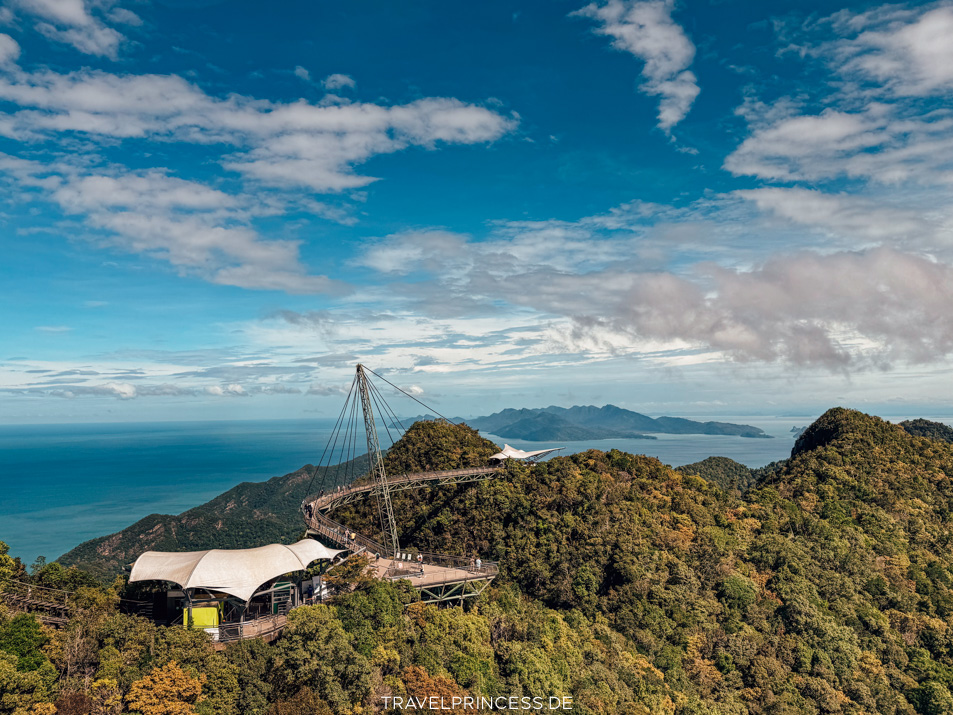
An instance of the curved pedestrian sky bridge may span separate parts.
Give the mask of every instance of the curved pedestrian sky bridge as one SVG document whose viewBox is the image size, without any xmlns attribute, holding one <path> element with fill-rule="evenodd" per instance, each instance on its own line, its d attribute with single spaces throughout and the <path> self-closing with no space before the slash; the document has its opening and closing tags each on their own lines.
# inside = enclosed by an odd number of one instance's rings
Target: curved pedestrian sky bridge
<svg viewBox="0 0 953 715">
<path fill-rule="evenodd" d="M 403 430 L 403 425 L 368 377 L 368 372 L 424 407 L 422 402 L 359 363 L 352 385 L 322 461 L 327 457 L 329 467 L 339 443 L 348 459 L 345 464 L 355 464 L 358 424 L 357 416 L 359 404 L 366 441 L 369 479 L 359 479 L 345 486 L 328 488 L 306 498 L 301 507 L 310 534 L 356 554 L 369 554 L 375 575 L 384 579 L 408 579 L 420 593 L 424 602 L 446 601 L 478 596 L 499 573 L 499 564 L 481 559 L 478 555 L 449 555 L 430 553 L 400 545 L 391 494 L 403 491 L 476 482 L 493 478 L 503 471 L 506 459 L 534 461 L 556 450 L 550 449 L 525 452 L 506 445 L 505 449 L 489 458 L 489 465 L 442 471 L 420 472 L 391 476 L 386 473 L 377 427 L 379 420 L 393 443 L 392 428 Z M 367 499 L 375 499 L 380 520 L 382 540 L 375 539 L 333 519 L 330 514 L 342 506 Z"/>
</svg>

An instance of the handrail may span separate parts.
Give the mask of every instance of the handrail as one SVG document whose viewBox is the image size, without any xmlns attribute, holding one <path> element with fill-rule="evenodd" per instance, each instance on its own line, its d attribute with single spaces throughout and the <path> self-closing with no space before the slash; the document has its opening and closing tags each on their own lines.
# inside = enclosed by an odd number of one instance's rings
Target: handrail
<svg viewBox="0 0 953 715">
<path fill-rule="evenodd" d="M 0 583 L 0 594 L 17 599 L 25 599 L 33 602 L 46 604 L 52 607 L 65 608 L 69 606 L 69 598 L 74 594 L 68 591 L 19 581 L 12 579 L 3 579 Z"/>
<path fill-rule="evenodd" d="M 422 483 L 452 477 L 495 473 L 503 470 L 504 466 L 487 466 L 428 472 L 408 473 L 388 480 L 388 486 L 395 487 L 410 483 Z M 310 503 L 315 511 L 331 508 L 333 503 L 349 495 L 374 491 L 379 485 L 375 482 L 366 482 L 361 484 L 353 484 L 330 491 L 323 491 L 305 498 L 302 503 L 302 509 Z"/>
<path fill-rule="evenodd" d="M 329 518 L 324 513 L 316 512 L 305 521 L 310 528 L 322 534 L 342 546 L 354 550 L 354 546 L 361 546 L 371 553 L 376 554 L 382 554 L 386 551 L 381 544 L 363 535 L 348 529 L 346 526 Z M 354 534 L 354 539 L 350 538 L 349 534 Z"/>
<path fill-rule="evenodd" d="M 461 580 L 481 580 L 494 577 L 499 574 L 499 565 L 495 562 L 483 562 L 479 569 L 469 559 L 466 565 L 443 566 L 449 570 L 465 571 L 468 575 Z M 405 574 L 411 576 L 416 574 L 418 567 L 418 561 L 395 561 L 384 573 L 382 578 L 396 578 Z M 433 565 L 443 565 L 433 562 L 433 557 L 448 559 L 455 559 L 459 557 L 450 557 L 431 554 L 429 559 L 425 555 L 423 563 Z M 454 578 L 450 580 L 456 581 L 461 579 Z"/>
<path fill-rule="evenodd" d="M 279 632 L 287 622 L 287 616 L 282 614 L 273 614 L 259 618 L 235 623 L 221 624 L 218 628 L 218 642 L 223 643 L 250 638 L 271 636 Z"/>
<path fill-rule="evenodd" d="M 344 547 L 353 551 L 365 550 L 376 555 L 388 554 L 396 559 L 385 572 L 384 577 L 393 577 L 401 573 L 413 571 L 417 562 L 399 558 L 402 554 L 391 554 L 379 543 L 350 529 L 345 525 L 330 518 L 327 513 L 338 507 L 343 499 L 358 494 L 369 494 L 380 487 L 376 482 L 364 482 L 321 492 L 305 498 L 302 502 L 301 509 L 306 523 L 310 529 Z M 498 563 L 481 561 L 481 568 L 476 568 L 475 559 L 462 557 L 409 550 L 405 553 L 420 554 L 423 563 L 446 568 L 463 570 L 480 578 L 495 576 L 499 571 Z M 503 471 L 504 465 L 426 472 L 408 473 L 388 480 L 388 486 L 399 488 L 403 485 L 433 481 L 462 476 L 475 476 Z"/>
</svg>

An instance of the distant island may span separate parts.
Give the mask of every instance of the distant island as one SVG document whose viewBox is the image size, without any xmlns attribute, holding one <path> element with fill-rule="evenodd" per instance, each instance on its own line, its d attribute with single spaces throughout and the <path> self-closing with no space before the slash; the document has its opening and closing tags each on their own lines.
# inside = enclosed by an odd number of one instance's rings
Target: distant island
<svg viewBox="0 0 953 715">
<path fill-rule="evenodd" d="M 612 405 L 600 407 L 586 406 L 507 409 L 487 416 L 470 419 L 454 418 L 454 422 L 464 422 L 481 431 L 506 438 L 533 441 L 574 441 L 624 438 L 629 439 L 657 439 L 652 434 L 680 434 L 725 435 L 753 438 L 772 438 L 761 429 L 753 426 L 711 421 L 705 422 L 666 416 L 655 418 Z M 435 418 L 427 415 L 413 418 L 409 421 Z"/>
</svg>

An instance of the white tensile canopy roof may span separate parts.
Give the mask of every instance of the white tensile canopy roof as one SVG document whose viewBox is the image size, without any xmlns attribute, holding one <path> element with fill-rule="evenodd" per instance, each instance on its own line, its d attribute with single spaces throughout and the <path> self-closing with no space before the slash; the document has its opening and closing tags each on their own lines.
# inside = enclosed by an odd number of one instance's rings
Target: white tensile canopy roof
<svg viewBox="0 0 953 715">
<path fill-rule="evenodd" d="M 314 539 L 304 539 L 290 545 L 272 544 L 256 548 L 233 550 L 218 549 L 190 552 L 145 552 L 134 562 L 129 582 L 156 580 L 174 582 L 184 589 L 201 588 L 227 593 L 247 602 L 261 585 L 274 578 L 284 574 L 305 569 L 315 560 L 332 558 L 341 551 L 329 549 Z"/>
<path fill-rule="evenodd" d="M 562 448 L 552 448 L 533 451 L 525 451 L 517 449 L 505 444 L 502 451 L 489 457 L 492 460 L 504 460 L 509 458 L 520 459 L 524 459 L 537 458 L 551 452 L 557 451 Z"/>
</svg>

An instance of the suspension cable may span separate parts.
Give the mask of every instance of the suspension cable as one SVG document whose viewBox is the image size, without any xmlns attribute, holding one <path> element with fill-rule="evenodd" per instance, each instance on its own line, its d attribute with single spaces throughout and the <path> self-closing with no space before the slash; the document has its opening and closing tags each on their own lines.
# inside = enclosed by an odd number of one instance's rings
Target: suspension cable
<svg viewBox="0 0 953 715">
<path fill-rule="evenodd" d="M 381 380 L 427 409 L 432 411 L 440 418 L 451 424 L 455 424 L 448 418 L 444 416 L 409 393 L 395 385 L 385 378 L 365 366 L 365 370 Z"/>
<path fill-rule="evenodd" d="M 329 439 L 318 463 L 313 471 L 305 494 L 305 498 L 310 495 L 311 488 L 319 470 L 322 466 L 326 455 L 331 447 L 331 440 Z M 352 385 L 344 405 L 332 431 L 332 437 L 337 433 L 354 389 L 354 381 L 352 381 Z M 327 477 L 327 468 L 322 475 L 322 490 Z"/>
</svg>

